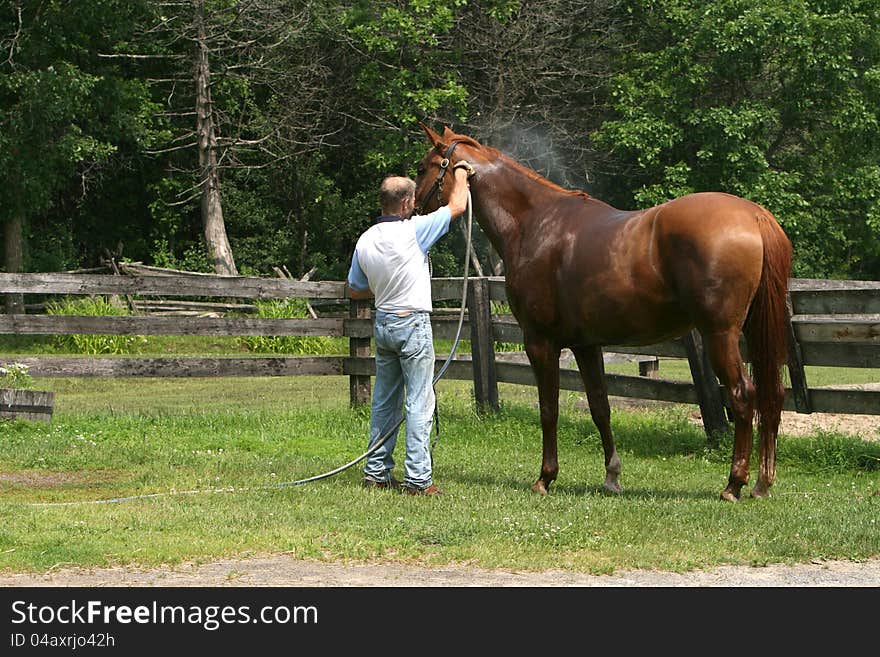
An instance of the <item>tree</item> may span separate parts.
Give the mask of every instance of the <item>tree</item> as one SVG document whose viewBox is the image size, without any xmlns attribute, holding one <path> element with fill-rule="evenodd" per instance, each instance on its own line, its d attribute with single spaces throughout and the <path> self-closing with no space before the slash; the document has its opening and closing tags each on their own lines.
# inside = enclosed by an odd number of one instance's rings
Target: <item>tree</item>
<svg viewBox="0 0 880 657">
<path fill-rule="evenodd" d="M 221 200 L 219 165 L 217 149 L 217 136 L 218 128 L 215 122 L 211 89 L 208 36 L 207 35 L 204 0 L 194 0 L 192 4 L 195 47 L 195 77 L 196 137 L 199 163 L 199 185 L 201 189 L 201 213 L 206 244 L 216 273 L 224 275 L 236 275 L 237 271 L 232 251 L 227 237 Z"/>
<path fill-rule="evenodd" d="M 90 46 L 114 41 L 132 15 L 127 3 L 110 0 L 97 0 L 91 3 L 71 3 L 55 0 L 36 2 L 13 1 L 0 16 L 3 60 L 0 64 L 0 164 L 6 175 L 6 184 L 0 187 L 0 213 L 3 219 L 4 267 L 9 272 L 21 271 L 28 261 L 27 239 L 28 223 L 49 213 L 65 195 L 85 196 L 101 167 L 112 159 L 123 136 L 122 125 L 146 142 L 146 101 L 138 84 L 128 84 L 107 74 L 107 68 L 90 55 Z M 21 312 L 21 299 L 14 296 L 7 299 L 7 312 Z"/>
<path fill-rule="evenodd" d="M 203 235 L 212 267 L 217 274 L 238 273 L 228 235 L 221 186 L 222 170 L 261 168 L 307 150 L 318 142 L 317 130 L 304 136 L 298 124 L 314 111 L 313 104 L 320 85 L 309 82 L 328 73 L 312 56 L 302 56 L 305 36 L 311 33 L 308 4 L 262 0 L 183 0 L 155 3 L 153 14 L 143 21 L 135 42 L 109 56 L 144 61 L 141 74 L 148 77 L 157 97 L 165 99 L 164 117 L 169 128 L 165 145 L 154 154 L 168 159 L 170 178 L 163 183 L 165 198 L 170 190 L 177 198 L 167 199 L 174 207 L 187 209 L 198 198 Z M 300 59 L 291 65 L 294 52 Z"/>
<path fill-rule="evenodd" d="M 308 232 L 308 257 L 323 269 L 322 274 L 337 277 L 345 276 L 356 236 L 374 220 L 378 212 L 378 186 L 384 176 L 390 174 L 414 175 L 416 164 L 425 150 L 424 136 L 417 122 L 434 113 L 462 117 L 467 91 L 458 83 L 455 65 L 459 56 L 449 39 L 461 3 L 436 0 L 409 2 L 397 0 L 374 2 L 344 0 L 315 7 L 312 19 L 320 44 L 314 56 L 332 71 L 321 89 L 320 151 L 309 154 L 308 162 L 287 163 L 279 169 L 290 193 L 291 212 L 300 219 L 303 235 Z M 441 249 L 433 251 L 436 274 L 443 272 Z"/>
<path fill-rule="evenodd" d="M 456 47 L 461 53 L 460 72 L 462 83 L 468 90 L 467 120 L 463 124 L 470 132 L 506 152 L 560 184 L 581 187 L 589 185 L 601 157 L 588 138 L 590 132 L 599 126 L 607 113 L 603 105 L 603 89 L 614 70 L 613 58 L 619 47 L 623 19 L 615 10 L 618 0 L 594 0 L 587 2 L 572 0 L 496 0 L 472 4 L 457 22 L 455 36 Z"/>
<path fill-rule="evenodd" d="M 636 46 L 627 53 L 623 71 L 614 80 L 611 91 L 616 115 L 595 133 L 596 140 L 618 156 L 616 201 L 637 206 L 651 205 L 691 191 L 718 190 L 745 196 L 768 207 L 779 219 L 795 246 L 795 276 L 876 278 L 880 272 L 880 205 L 878 157 L 880 153 L 880 15 L 877 0 L 847 2 L 786 0 L 698 2 L 694 0 L 631 0 L 624 7 L 631 14 Z"/>
<path fill-rule="evenodd" d="M 457 68 L 461 83 L 468 90 L 467 119 L 461 122 L 463 130 L 506 152 L 555 182 L 568 187 L 591 189 L 605 157 L 590 141 L 588 134 L 600 126 L 607 113 L 604 103 L 603 89 L 614 69 L 614 54 L 618 51 L 623 19 L 615 10 L 618 0 L 594 0 L 587 2 L 572 0 L 491 0 L 468 4 L 456 21 L 452 40 L 461 57 Z M 475 242 L 485 254 L 495 275 L 502 273 L 502 262 L 483 236 Z"/>
</svg>

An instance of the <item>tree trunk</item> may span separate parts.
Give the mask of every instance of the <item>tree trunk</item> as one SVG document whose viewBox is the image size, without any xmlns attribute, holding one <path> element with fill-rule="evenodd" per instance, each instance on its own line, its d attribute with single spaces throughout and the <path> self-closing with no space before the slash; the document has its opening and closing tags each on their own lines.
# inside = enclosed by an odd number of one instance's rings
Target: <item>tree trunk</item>
<svg viewBox="0 0 880 657">
<path fill-rule="evenodd" d="M 7 273 L 18 273 L 22 271 L 23 261 L 23 208 L 19 198 L 19 202 L 17 202 L 13 213 L 9 216 L 4 224 L 4 268 Z M 6 294 L 5 299 L 6 314 L 19 314 L 24 313 L 24 303 L 22 294 Z"/>
<path fill-rule="evenodd" d="M 216 149 L 216 128 L 213 117 L 210 84 L 210 70 L 209 66 L 203 0 L 194 0 L 194 16 L 197 32 L 196 70 L 195 74 L 196 92 L 196 106 L 201 195 L 201 213 L 207 249 L 214 268 L 215 273 L 222 275 L 238 275 L 225 227 L 221 199 L 219 170 Z"/>
</svg>

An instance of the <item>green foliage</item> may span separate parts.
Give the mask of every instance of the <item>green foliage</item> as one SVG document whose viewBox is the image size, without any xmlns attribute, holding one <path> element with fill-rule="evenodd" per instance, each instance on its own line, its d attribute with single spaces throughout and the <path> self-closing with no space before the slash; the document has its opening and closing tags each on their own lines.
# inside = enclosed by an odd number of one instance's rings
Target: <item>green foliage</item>
<svg viewBox="0 0 880 657">
<path fill-rule="evenodd" d="M 521 343 L 515 343 L 498 341 L 494 341 L 493 345 L 496 352 L 518 352 L 524 350 L 524 345 Z M 491 313 L 494 315 L 499 314 L 510 314 L 511 312 L 509 304 L 505 302 L 491 301 L 490 304 Z"/>
<path fill-rule="evenodd" d="M 520 343 L 503 342 L 499 341 L 495 341 L 493 344 L 495 352 L 520 352 L 524 350 L 524 345 Z"/>
<path fill-rule="evenodd" d="M 145 342 L 146 338 L 141 336 L 77 334 L 53 336 L 53 341 L 57 349 L 67 352 L 93 355 L 106 354 L 129 354 L 141 343 Z M 130 314 L 127 309 L 102 296 L 78 297 L 68 298 L 48 304 L 46 312 L 50 315 L 85 316 L 121 316 Z"/>
<path fill-rule="evenodd" d="M 149 205 L 149 213 L 152 219 L 151 242 L 147 257 L 154 266 L 207 273 L 213 273 L 199 229 L 198 206 L 197 199 L 191 198 L 188 202 L 177 205 L 170 205 L 166 199 L 186 197 L 190 192 L 192 182 L 179 176 L 168 176 L 156 181 L 150 188 L 152 199 Z"/>
<path fill-rule="evenodd" d="M 362 109 L 380 115 L 395 130 L 371 131 L 362 154 L 363 165 L 372 177 L 396 170 L 402 173 L 414 167 L 424 151 L 424 142 L 401 139 L 400 129 L 414 128 L 417 121 L 439 113 L 465 118 L 467 91 L 458 81 L 456 53 L 444 47 L 455 20 L 455 12 L 465 4 L 461 1 L 423 0 L 403 5 L 385 0 L 381 2 L 359 2 L 342 14 L 341 27 L 367 55 L 361 62 L 353 81 Z"/>
<path fill-rule="evenodd" d="M 0 144 L 0 167 L 13 174 L 9 177 L 12 185 L 4 185 L 0 193 L 0 199 L 9 209 L 19 203 L 17 196 L 26 196 L 28 212 L 38 214 L 52 207 L 57 191 L 67 184 L 68 179 L 82 162 L 106 160 L 114 150 L 113 146 L 85 132 L 79 123 L 81 117 L 89 108 L 88 103 L 98 81 L 97 77 L 84 72 L 68 62 L 58 62 L 39 70 L 24 70 L 0 75 L 0 95 L 5 137 Z"/>
<path fill-rule="evenodd" d="M 153 244 L 152 257 L 154 266 L 192 272 L 213 273 L 213 269 L 209 261 L 208 256 L 203 245 L 199 244 L 192 244 L 184 249 L 180 257 L 174 253 L 166 239 L 161 238 Z"/>
<path fill-rule="evenodd" d="M 823 277 L 869 277 L 878 275 L 876 164 L 880 150 L 880 126 L 877 119 L 880 46 L 877 3 L 859 2 L 836 5 L 788 0 L 765 0 L 760 3 L 726 0 L 707 4 L 693 0 L 632 0 L 626 4 L 639 46 L 626 54 L 625 68 L 615 79 L 610 92 L 616 115 L 594 135 L 601 147 L 613 149 L 629 172 L 630 203 L 641 206 L 658 203 L 691 191 L 720 190 L 748 197 L 774 212 L 795 245 L 795 275 Z"/>
<path fill-rule="evenodd" d="M 240 271 L 268 275 L 283 263 L 297 276 L 316 267 L 315 279 L 343 279 L 357 235 L 376 217 L 378 182 L 388 173 L 411 175 L 426 146 L 417 122 L 446 123 L 509 152 L 559 182 L 578 185 L 620 207 L 646 206 L 694 191 L 718 189 L 751 198 L 775 213 L 795 244 L 795 276 L 880 278 L 880 11 L 875 0 L 832 2 L 816 0 L 632 0 L 596 3 L 444 0 L 246 3 L 230 0 L 206 1 L 214 115 L 220 126 L 221 191 L 227 231 Z M 15 10 L 0 11 L 0 163 L 7 183 L 0 189 L 0 217 L 23 217 L 25 269 L 54 271 L 96 265 L 107 249 L 146 263 L 198 271 L 212 271 L 204 251 L 199 200 L 198 155 L 193 147 L 192 6 L 117 0 L 66 3 L 21 3 L 21 24 Z M 436 275 L 460 274 L 463 241 L 455 231 L 432 250 Z M 476 251 L 485 256 L 488 246 L 477 230 Z"/>
<path fill-rule="evenodd" d="M 246 336 L 239 339 L 240 344 L 249 350 L 256 353 L 265 353 L 299 355 L 316 355 L 342 353 L 347 350 L 347 339 L 335 339 L 323 336 Z M 305 300 L 296 298 L 263 301 L 259 300 L 255 302 L 258 317 L 276 319 L 309 317 Z"/>
<path fill-rule="evenodd" d="M 78 264 L 79 246 L 73 239 L 79 227 L 70 225 L 76 206 L 101 177 L 102 167 L 121 159 L 130 148 L 144 148 L 150 146 L 155 106 L 145 97 L 143 81 L 128 79 L 113 60 L 98 58 L 97 53 L 111 53 L 117 36 L 130 30 L 130 19 L 141 4 L 107 0 L 84 3 L 20 3 L 20 13 L 10 8 L 0 13 L 0 31 L 6 56 L 0 66 L 0 122 L 4 127 L 0 136 L 0 164 L 7 180 L 0 190 L 0 213 L 5 217 L 15 214 L 24 219 L 24 237 L 32 242 L 32 257 L 25 244 L 25 263 L 47 268 Z M 87 228 L 79 234 L 90 235 Z"/>
</svg>

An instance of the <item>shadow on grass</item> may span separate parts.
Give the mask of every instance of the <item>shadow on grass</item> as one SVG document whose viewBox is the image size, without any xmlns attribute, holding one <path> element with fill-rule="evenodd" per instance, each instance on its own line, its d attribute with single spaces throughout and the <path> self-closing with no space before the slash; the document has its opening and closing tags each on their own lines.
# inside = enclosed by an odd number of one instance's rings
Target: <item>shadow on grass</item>
<svg viewBox="0 0 880 657">
<path fill-rule="evenodd" d="M 626 486 L 621 494 L 612 493 L 604 489 L 601 482 L 594 483 L 557 481 L 551 485 L 548 497 L 572 496 L 577 497 L 597 497 L 649 500 L 666 499 L 672 500 L 681 499 L 695 500 L 706 499 L 717 499 L 723 486 L 723 482 L 715 489 L 672 490 L 668 489 L 660 490 L 636 486 Z M 505 488 L 515 492 L 527 492 L 539 499 L 543 497 L 529 489 L 536 479 L 525 479 L 487 473 L 468 473 L 453 472 L 443 474 L 443 481 L 453 481 L 465 487 Z"/>
<path fill-rule="evenodd" d="M 641 412 L 637 411 L 617 412 L 612 415 L 611 428 L 618 451 L 641 457 L 686 455 L 718 450 L 727 451 L 729 457 L 733 445 L 731 436 L 723 437 L 717 446 L 709 445 L 707 438 L 701 427 L 691 424 L 685 416 L 666 410 Z M 560 412 L 557 431 L 560 448 L 564 445 L 584 446 L 591 448 L 598 446 L 601 452 L 601 437 L 588 412 L 567 409 Z M 521 426 L 523 432 L 533 433 L 539 447 L 541 439 L 541 430 L 538 410 L 523 404 L 508 404 L 498 415 L 484 416 L 484 423 L 480 430 L 490 438 L 492 434 L 492 425 L 514 422 Z"/>
</svg>

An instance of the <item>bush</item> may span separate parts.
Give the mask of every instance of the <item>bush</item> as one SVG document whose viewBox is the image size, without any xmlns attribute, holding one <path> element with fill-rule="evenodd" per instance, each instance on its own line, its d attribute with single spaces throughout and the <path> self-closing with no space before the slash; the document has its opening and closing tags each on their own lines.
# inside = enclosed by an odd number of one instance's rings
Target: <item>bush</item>
<svg viewBox="0 0 880 657">
<path fill-rule="evenodd" d="M 53 336 L 53 341 L 58 349 L 68 352 L 92 355 L 105 354 L 130 354 L 134 345 L 139 342 L 143 342 L 147 339 L 143 336 L 97 335 L 74 334 Z M 51 315 L 84 316 L 119 316 L 130 315 L 128 309 L 112 303 L 106 298 L 101 296 L 93 297 L 67 298 L 60 302 L 52 302 L 47 307 L 47 314 Z"/>
<path fill-rule="evenodd" d="M 347 349 L 347 341 L 323 336 L 248 336 L 240 338 L 240 344 L 250 351 L 257 353 L 270 353 L 304 355 L 317 355 L 339 353 L 345 353 Z M 262 318 L 304 318 L 309 316 L 306 301 L 302 299 L 292 298 L 282 300 L 256 301 L 257 317 Z"/>
</svg>

